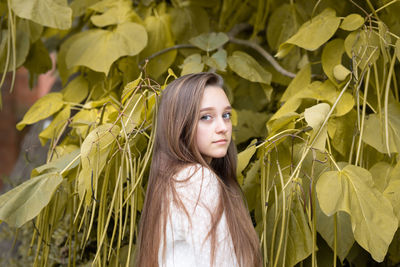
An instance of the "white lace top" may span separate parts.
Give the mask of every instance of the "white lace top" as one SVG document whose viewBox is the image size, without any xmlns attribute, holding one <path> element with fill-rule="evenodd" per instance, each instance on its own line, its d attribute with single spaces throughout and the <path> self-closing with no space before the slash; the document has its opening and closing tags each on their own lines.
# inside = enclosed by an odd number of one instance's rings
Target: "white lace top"
<svg viewBox="0 0 400 267">
<path fill-rule="evenodd" d="M 206 238 L 211 226 L 211 218 L 210 211 L 214 211 L 219 201 L 219 186 L 216 175 L 208 169 L 197 165 L 184 168 L 176 176 L 176 180 L 183 180 L 194 174 L 187 182 L 176 184 L 176 189 L 191 218 L 192 226 L 184 212 L 176 207 L 177 206 L 170 201 L 170 215 L 167 221 L 166 230 L 166 244 L 165 259 L 163 259 L 163 235 L 161 235 L 161 242 L 158 257 L 159 267 L 201 267 L 210 266 L 211 254 L 211 237 Z M 215 263 L 214 266 L 223 267 L 233 267 L 238 266 L 226 219 L 224 212 L 217 227 Z"/>
</svg>

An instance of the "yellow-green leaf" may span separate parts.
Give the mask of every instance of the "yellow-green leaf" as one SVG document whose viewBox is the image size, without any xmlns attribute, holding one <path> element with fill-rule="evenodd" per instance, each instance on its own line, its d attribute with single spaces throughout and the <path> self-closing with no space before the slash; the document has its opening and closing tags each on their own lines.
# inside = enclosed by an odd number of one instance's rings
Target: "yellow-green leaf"
<svg viewBox="0 0 400 267">
<path fill-rule="evenodd" d="M 209 52 L 221 47 L 230 40 L 229 39 L 229 38 L 225 33 L 221 32 L 217 33 L 213 32 L 211 33 L 204 33 L 196 37 L 191 38 L 189 41 L 190 43 L 203 50 Z"/>
<path fill-rule="evenodd" d="M 321 13 L 315 17 L 308 21 L 303 24 L 300 28 L 296 34 L 295 34 L 279 47 L 279 52 L 286 47 L 290 46 L 290 44 L 298 46 L 307 50 L 313 51 L 319 48 L 323 44 L 329 40 L 334 34 L 339 26 L 341 19 L 338 17 L 336 17 L 336 13 L 332 8 L 327 8 Z"/>
<path fill-rule="evenodd" d="M 376 149 L 382 153 L 388 153 L 387 149 L 386 138 L 386 132 L 385 127 L 384 120 L 380 118 L 379 114 L 371 114 L 365 121 L 365 125 L 363 137 L 363 141 Z M 400 152 L 400 104 L 397 102 L 389 102 L 388 107 L 388 136 L 390 153 L 396 153 Z M 384 110 L 382 110 L 382 116 L 384 116 Z"/>
<path fill-rule="evenodd" d="M 63 94 L 63 100 L 67 102 L 80 103 L 87 97 L 89 89 L 89 85 L 87 80 L 82 76 L 78 76 L 78 77 L 69 82 L 65 88 L 61 91 Z"/>
<path fill-rule="evenodd" d="M 257 150 L 255 144 L 257 140 L 255 139 L 251 141 L 251 142 L 247 148 L 238 154 L 238 157 L 236 173 L 238 177 L 242 174 L 242 172 L 249 163 L 249 162 L 251 158 Z"/>
<path fill-rule="evenodd" d="M 28 221 L 36 217 L 39 213 L 50 201 L 53 194 L 63 180 L 60 174 L 54 172 L 52 173 L 48 173 L 32 178 L 4 194 L 0 196 L 0 220 L 7 222 L 11 227 L 20 227 Z"/>
<path fill-rule="evenodd" d="M 95 109 L 88 110 L 82 109 L 84 110 L 79 111 L 72 119 L 70 126 L 75 129 L 75 130 L 79 136 L 85 137 L 85 136 L 89 133 L 87 132 L 89 127 L 93 127 L 97 122 L 98 118 L 98 111 Z"/>
<path fill-rule="evenodd" d="M 111 25 L 120 24 L 131 21 L 132 22 L 140 22 L 141 20 L 132 8 L 132 1 L 121 0 L 117 1 L 102 1 L 93 5 L 88 8 L 103 14 L 97 14 L 90 17 L 91 22 L 95 25 L 100 28 Z"/>
<path fill-rule="evenodd" d="M 144 95 L 140 94 L 135 94 L 129 101 L 128 99 L 128 103 L 124 109 L 122 117 L 122 121 L 124 125 L 125 130 L 128 134 L 142 122 L 141 114 L 145 107 L 145 103 Z"/>
<path fill-rule="evenodd" d="M 397 59 L 400 61 L 400 39 L 397 39 L 396 43 L 395 44 L 395 51 Z"/>
<path fill-rule="evenodd" d="M 56 159 L 46 164 L 40 166 L 32 170 L 31 176 L 34 177 L 44 173 L 54 172 L 58 172 L 59 173 L 64 170 L 64 172 L 70 170 L 74 168 L 79 164 L 80 160 L 75 160 L 73 164 L 69 164 L 80 154 L 80 150 L 81 149 L 77 148 L 71 152 L 68 152 Z"/>
<path fill-rule="evenodd" d="M 35 123 L 52 115 L 58 111 L 63 107 L 64 103 L 62 99 L 62 93 L 49 93 L 41 98 L 33 104 L 31 108 L 27 112 L 24 116 L 22 120 L 16 126 L 17 130 L 21 130 L 27 125 Z"/>
<path fill-rule="evenodd" d="M 351 73 L 350 70 L 349 70 L 341 64 L 337 64 L 333 69 L 333 76 L 339 81 L 344 81 L 349 75 Z"/>
<path fill-rule="evenodd" d="M 320 133 L 317 138 L 314 142 L 313 147 L 322 151 L 325 151 L 325 147 L 327 136 L 328 138 L 327 131 L 327 124 L 319 131 L 328 114 L 330 109 L 329 105 L 325 103 L 321 103 L 316 105 L 309 108 L 305 109 L 304 113 L 304 117 L 308 125 L 312 127 L 313 129 L 311 137 L 313 141 L 318 131 Z"/>
<path fill-rule="evenodd" d="M 342 39 L 334 39 L 326 44 L 323 49 L 321 58 L 323 71 L 334 84 L 337 84 L 334 74 L 334 67 L 342 63 L 342 56 L 344 52 L 344 40 Z"/>
<path fill-rule="evenodd" d="M 197 73 L 203 71 L 204 65 L 204 63 L 202 63 L 200 54 L 196 53 L 197 54 L 193 54 L 186 58 L 185 59 L 183 63 L 180 67 L 182 68 L 181 76 L 188 74 L 195 73 Z"/>
<path fill-rule="evenodd" d="M 228 64 L 231 69 L 236 73 L 243 78 L 253 82 L 258 82 L 268 84 L 270 84 L 272 76 L 270 72 L 266 71 L 255 59 L 246 53 L 241 51 L 235 51 L 232 55 L 228 57 Z"/>
<path fill-rule="evenodd" d="M 203 7 L 195 6 L 191 5 L 191 6 L 174 7 L 171 11 L 171 21 L 172 31 L 175 38 L 181 42 L 179 43 L 187 43 L 189 39 L 202 33 L 209 32 L 209 22 L 210 20 L 208 14 Z"/>
<path fill-rule="evenodd" d="M 347 212 L 351 217 L 352 228 L 356 241 L 371 254 L 374 259 L 379 262 L 383 261 L 393 237 L 397 229 L 398 221 L 394 214 L 391 204 L 375 186 L 370 173 L 368 170 L 352 165 L 348 165 L 340 171 L 332 171 L 324 172 L 317 181 L 316 188 L 319 203 L 322 210 L 326 215 L 330 216 L 339 211 Z"/>
<path fill-rule="evenodd" d="M 296 77 L 292 80 L 282 96 L 280 100 L 282 102 L 289 100 L 292 96 L 296 94 L 300 91 L 306 88 L 310 84 L 311 80 L 311 68 L 310 64 L 306 64 L 296 75 Z"/>
<path fill-rule="evenodd" d="M 361 29 L 356 31 L 352 32 L 346 37 L 344 45 L 346 53 L 349 58 L 356 58 L 357 65 L 360 69 L 364 69 L 368 64 L 373 64 L 379 57 L 380 37 L 378 33 L 374 31 L 365 31 Z"/>
<path fill-rule="evenodd" d="M 154 16 L 150 16 L 146 17 L 144 23 L 148 36 L 148 41 L 147 45 L 141 53 L 141 60 L 152 55 L 157 52 L 166 48 L 174 46 L 174 41 L 171 30 L 170 14 L 163 14 L 165 15 Z M 178 51 L 174 49 L 170 51 L 157 56 L 151 59 L 148 63 L 146 67 L 149 74 L 156 78 L 157 78 L 167 70 L 175 60 Z"/>
<path fill-rule="evenodd" d="M 81 149 L 81 156 L 82 168 L 78 178 L 78 191 L 81 198 L 85 195 L 85 203 L 89 205 L 93 196 L 92 195 L 92 189 L 94 190 L 97 185 L 97 180 L 106 163 L 106 160 L 113 144 L 116 142 L 120 129 L 117 125 L 108 124 L 104 124 L 91 131 L 82 144 Z"/>
<path fill-rule="evenodd" d="M 292 5 L 287 4 L 283 4 L 277 7 L 272 13 L 270 17 L 267 25 L 268 25 L 266 33 L 267 40 L 269 45 L 272 49 L 276 51 L 282 43 L 289 39 L 296 31 L 296 20 L 293 15 L 296 3 L 290 4 Z"/>
<path fill-rule="evenodd" d="M 131 22 L 127 22 L 117 26 L 115 30 L 112 31 L 100 29 L 95 29 L 82 32 L 77 34 L 77 36 L 71 44 L 66 54 L 66 66 L 69 69 L 75 66 L 85 66 L 95 71 L 108 74 L 110 68 L 112 63 L 122 56 L 132 56 L 138 54 L 147 44 L 147 34 L 144 27 L 136 23 Z"/>
<path fill-rule="evenodd" d="M 352 31 L 356 30 L 364 24 L 364 18 L 362 17 L 358 14 L 351 14 L 347 16 L 346 16 L 342 22 L 340 26 L 341 29 L 348 31 Z"/>
<path fill-rule="evenodd" d="M 53 28 L 62 29 L 70 29 L 72 22 L 72 11 L 68 4 L 67 0 L 37 0 L 33 1 L 17 0 L 10 1 L 11 7 L 17 16 L 23 18 L 31 20 L 41 25 Z"/>
<path fill-rule="evenodd" d="M 216 52 L 210 57 L 206 56 L 203 56 L 203 60 L 205 64 L 206 64 L 210 67 L 220 71 L 226 71 L 227 63 L 227 55 L 226 50 L 222 49 L 221 49 Z"/>
<path fill-rule="evenodd" d="M 70 116 L 70 109 L 71 109 L 69 105 L 66 105 L 62 110 L 55 115 L 53 120 L 52 121 L 39 135 L 39 139 L 42 145 L 42 146 L 46 144 L 47 140 L 56 138 L 60 135 L 60 131 L 64 128 L 64 131 L 68 120 Z"/>
</svg>

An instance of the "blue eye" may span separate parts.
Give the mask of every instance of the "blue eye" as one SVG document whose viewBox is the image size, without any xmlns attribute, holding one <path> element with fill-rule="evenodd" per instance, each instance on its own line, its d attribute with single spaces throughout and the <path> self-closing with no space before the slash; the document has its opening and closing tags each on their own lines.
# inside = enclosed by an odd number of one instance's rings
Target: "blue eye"
<svg viewBox="0 0 400 267">
<path fill-rule="evenodd" d="M 226 112 L 228 113 L 224 113 L 223 116 L 224 119 L 231 119 L 232 115 L 231 112 Z"/>
<path fill-rule="evenodd" d="M 211 115 L 204 115 L 202 116 L 201 116 L 200 120 L 207 120 L 205 121 L 210 120 L 212 119 Z"/>
</svg>

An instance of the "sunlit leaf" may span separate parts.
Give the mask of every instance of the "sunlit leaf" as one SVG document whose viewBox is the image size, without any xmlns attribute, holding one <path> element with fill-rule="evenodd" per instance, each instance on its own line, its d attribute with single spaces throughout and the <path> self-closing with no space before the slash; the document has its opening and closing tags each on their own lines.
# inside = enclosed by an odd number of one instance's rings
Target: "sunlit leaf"
<svg viewBox="0 0 400 267">
<path fill-rule="evenodd" d="M 360 69 L 364 69 L 368 64 L 373 64 L 379 57 L 380 36 L 374 31 L 363 31 L 362 29 L 352 32 L 346 37 L 344 45 L 346 53 L 349 58 L 355 58 L 356 62 Z"/>
<path fill-rule="evenodd" d="M 102 72 L 106 74 L 108 73 L 112 63 L 122 56 L 132 56 L 138 54 L 147 44 L 147 33 L 143 26 L 132 22 L 127 22 L 117 26 L 115 30 L 112 31 L 100 29 L 95 29 L 82 32 L 77 34 L 77 36 L 71 44 L 66 54 L 66 64 L 67 68 L 71 68 L 75 66 L 85 66 L 95 71 Z"/>
<path fill-rule="evenodd" d="M 364 18 L 362 17 L 358 14 L 351 14 L 347 16 L 346 16 L 342 22 L 340 26 L 341 29 L 348 31 L 352 31 L 356 30 L 361 27 L 364 23 Z"/>
<path fill-rule="evenodd" d="M 90 9 L 94 10 L 103 14 L 94 15 L 90 17 L 91 22 L 95 25 L 100 28 L 111 25 L 117 24 L 121 24 L 127 22 L 140 22 L 141 20 L 132 8 L 132 3 L 129 1 L 118 1 L 102 1 L 90 6 Z"/>
<path fill-rule="evenodd" d="M 50 93 L 37 100 L 32 106 L 24 116 L 22 120 L 16 126 L 17 130 L 21 130 L 27 125 L 32 124 L 48 117 L 52 115 L 58 111 L 63 107 L 64 103 L 62 99 L 62 93 Z"/>
<path fill-rule="evenodd" d="M 253 82 L 258 82 L 268 84 L 270 84 L 272 74 L 267 71 L 252 57 L 246 53 L 241 51 L 235 51 L 232 55 L 228 57 L 228 64 L 231 69 L 236 73 L 243 78 Z"/>
<path fill-rule="evenodd" d="M 321 209 L 326 215 L 330 216 L 339 211 L 347 212 L 351 217 L 352 228 L 356 241 L 371 254 L 374 259 L 379 262 L 383 261 L 398 225 L 398 221 L 393 212 L 393 209 L 390 203 L 374 185 L 370 172 L 363 168 L 351 165 L 348 165 L 340 171 L 332 171 L 324 172 L 317 181 L 316 188 L 317 194 Z"/>
<path fill-rule="evenodd" d="M 32 178 L 4 194 L 0 196 L 0 220 L 7 222 L 11 227 L 20 227 L 28 221 L 36 217 L 39 213 L 49 202 L 53 194 L 63 180 L 60 174 L 54 172 L 52 173 L 48 173 Z"/>
<path fill-rule="evenodd" d="M 17 16 L 31 20 L 37 23 L 48 27 L 60 29 L 70 29 L 72 22 L 72 11 L 68 4 L 67 0 L 40 0 L 30 1 L 18 0 L 10 1 L 11 7 Z"/>
<path fill-rule="evenodd" d="M 333 76 L 339 81 L 344 81 L 349 75 L 351 73 L 350 70 L 349 70 L 341 64 L 337 64 L 333 69 Z"/>
<path fill-rule="evenodd" d="M 311 80 L 311 68 L 310 64 L 306 64 L 296 75 L 296 76 L 291 82 L 285 91 L 280 100 L 281 102 L 286 101 L 300 91 L 306 88 L 310 84 Z"/>
<path fill-rule="evenodd" d="M 40 166 L 36 168 L 32 171 L 32 177 L 34 177 L 44 173 L 54 172 L 58 172 L 59 173 L 65 169 L 65 171 L 67 171 L 76 167 L 80 162 L 80 160 L 76 160 L 73 164 L 69 164 L 80 154 L 80 150 L 81 149 L 77 148 L 71 152 L 67 153 L 66 153 L 60 157 L 50 162 Z"/>
<path fill-rule="evenodd" d="M 67 102 L 80 103 L 87 97 L 89 89 L 89 85 L 87 80 L 83 77 L 82 76 L 78 76 L 78 77 L 69 82 L 65 88 L 61 91 L 63 94 L 63 100 Z"/>
<path fill-rule="evenodd" d="M 326 125 L 321 129 L 323 130 L 319 130 L 321 127 L 329 112 L 330 108 L 331 107 L 327 104 L 325 103 L 321 103 L 316 105 L 309 108 L 305 109 L 304 113 L 304 117 L 308 125 L 312 127 L 313 129 L 312 136 L 311 134 L 312 139 L 316 136 L 317 132 L 321 131 L 314 143 L 313 147 L 322 151 L 325 151 L 325 145 L 327 137 L 327 125 Z"/>
<path fill-rule="evenodd" d="M 290 44 L 298 46 L 307 50 L 313 51 L 319 48 L 323 44 L 331 38 L 336 31 L 339 26 L 341 19 L 338 17 L 336 17 L 336 13 L 332 8 L 327 8 L 321 13 L 305 23 L 301 26 L 297 33 L 290 38 L 284 43 L 279 47 L 278 54 L 282 50 L 286 49 Z"/>
</svg>

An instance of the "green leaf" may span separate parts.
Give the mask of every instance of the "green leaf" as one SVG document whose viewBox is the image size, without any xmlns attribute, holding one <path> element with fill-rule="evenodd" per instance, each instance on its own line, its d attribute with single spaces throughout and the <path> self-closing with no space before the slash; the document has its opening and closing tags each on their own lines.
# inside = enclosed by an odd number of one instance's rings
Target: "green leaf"
<svg viewBox="0 0 400 267">
<path fill-rule="evenodd" d="M 304 117 L 308 125 L 312 127 L 313 129 L 311 136 L 312 141 L 321 127 L 329 112 L 330 108 L 329 104 L 324 103 L 320 103 L 304 110 Z M 328 136 L 327 131 L 327 125 L 325 125 L 321 131 L 319 135 L 315 141 L 312 147 L 320 150 L 321 151 L 325 151 L 326 140 Z"/>
<path fill-rule="evenodd" d="M 311 80 L 311 68 L 310 64 L 306 64 L 296 75 L 296 77 L 292 80 L 282 96 L 280 100 L 282 102 L 289 100 L 290 98 L 298 92 L 306 88 L 310 84 Z"/>
<path fill-rule="evenodd" d="M 373 165 L 369 170 L 372 176 L 375 185 L 381 193 L 382 192 L 383 192 L 387 186 L 390 179 L 390 174 L 393 169 L 393 168 L 389 163 L 381 161 Z"/>
<path fill-rule="evenodd" d="M 337 86 L 337 82 L 334 75 L 334 67 L 342 63 L 342 56 L 344 52 L 344 40 L 342 39 L 334 39 L 326 44 L 323 49 L 322 56 L 321 55 L 322 67 L 324 71 L 324 72 L 332 82 Z"/>
<path fill-rule="evenodd" d="M 53 194 L 63 180 L 59 173 L 45 173 L 45 174 L 32 178 L 4 194 L 0 196 L 0 220 L 7 222 L 11 227 L 20 227 L 28 221 L 36 217 L 40 212 L 50 201 Z"/>
<path fill-rule="evenodd" d="M 251 141 L 251 142 L 247 148 L 238 154 L 237 166 L 236 171 L 238 177 L 242 175 L 242 172 L 246 167 L 249 163 L 250 160 L 256 151 L 256 147 L 255 143 L 258 141 L 255 139 Z"/>
<path fill-rule="evenodd" d="M 351 14 L 347 16 L 346 16 L 342 22 L 340 26 L 341 29 L 348 31 L 352 31 L 356 30 L 361 27 L 364 23 L 364 18 L 362 17 L 358 14 Z"/>
<path fill-rule="evenodd" d="M 62 99 L 62 93 L 50 93 L 37 100 L 31 107 L 24 116 L 22 120 L 16 126 L 17 130 L 22 130 L 26 125 L 35 123 L 52 115 L 58 111 L 63 107 L 64 103 Z"/>
<path fill-rule="evenodd" d="M 76 40 L 80 38 L 80 34 L 75 34 L 61 43 L 60 48 L 57 55 L 57 67 L 63 87 L 67 83 L 70 76 L 74 73 L 78 71 L 78 66 L 68 68 L 66 62 L 66 56 L 68 51 L 71 46 Z"/>
<path fill-rule="evenodd" d="M 174 41 L 171 30 L 170 14 L 163 14 L 165 15 L 153 16 L 147 16 L 144 22 L 148 35 L 148 41 L 147 45 L 141 53 L 141 59 L 148 57 L 161 50 L 174 46 Z M 175 60 L 178 51 L 174 49 L 170 51 L 157 56 L 151 59 L 148 63 L 146 67 L 149 74 L 157 78 L 167 70 Z"/>
<path fill-rule="evenodd" d="M 187 43 L 190 38 L 197 36 L 202 33 L 209 32 L 209 24 L 210 20 L 208 14 L 204 8 L 196 6 L 185 6 L 181 7 L 175 7 L 170 11 L 171 17 L 171 29 L 176 40 L 177 40 L 181 43 Z"/>
<path fill-rule="evenodd" d="M 242 174 L 237 177 L 242 177 L 243 181 L 243 185 L 242 188 L 247 201 L 248 209 L 250 211 L 254 210 L 260 198 L 260 181 L 259 176 L 260 178 L 259 172 L 260 166 L 259 162 L 255 161 L 251 166 L 247 172 L 245 177 L 243 180 Z"/>
<path fill-rule="evenodd" d="M 132 56 L 138 54 L 147 44 L 147 33 L 143 26 L 132 22 L 127 22 L 117 26 L 115 30 L 111 31 L 100 29 L 94 29 L 78 33 L 76 38 L 70 45 L 65 58 L 67 68 L 69 69 L 75 66 L 85 66 L 95 71 L 107 74 L 113 62 L 123 56 Z"/>
<path fill-rule="evenodd" d="M 350 152 L 351 145 L 353 140 L 354 131 L 356 130 L 357 114 L 355 110 L 352 110 L 345 115 L 340 117 L 332 117 L 328 122 L 328 133 L 331 139 L 330 141 L 332 146 L 343 156 L 348 156 Z"/>
<path fill-rule="evenodd" d="M 281 44 L 287 40 L 293 35 L 295 34 L 297 25 L 296 24 L 296 20 L 293 15 L 293 9 L 296 4 L 288 5 L 290 4 L 282 4 L 275 9 L 272 13 L 269 19 L 266 34 L 267 40 L 270 47 L 274 50 L 278 50 L 280 44 Z"/>
<path fill-rule="evenodd" d="M 360 69 L 364 69 L 368 64 L 373 64 L 379 57 L 380 37 L 378 33 L 374 31 L 369 31 L 365 32 L 365 31 L 361 29 L 356 31 L 352 32 L 346 37 L 344 45 L 346 53 L 349 58 L 355 57 L 357 60 L 357 65 Z"/>
<path fill-rule="evenodd" d="M 39 40 L 32 44 L 28 55 L 25 62 L 24 61 L 24 66 L 28 69 L 31 75 L 36 74 L 46 73 L 48 71 L 52 68 L 52 61 L 49 55 L 49 53 L 47 49 L 41 40 L 39 38 Z"/>
<path fill-rule="evenodd" d="M 337 253 L 342 263 L 348 254 L 354 243 L 354 236 L 352 232 L 351 220 L 349 215 L 345 212 L 339 211 L 334 215 L 330 216 L 325 215 L 322 211 L 319 205 L 319 201 L 316 201 L 317 209 L 316 207 L 317 220 L 317 224 L 316 222 L 318 232 L 328 244 L 333 251 L 335 247 L 334 241 L 335 237 L 334 226 L 334 216 L 336 216 L 337 224 L 337 237 L 336 235 L 337 242 L 336 247 Z"/>
<path fill-rule="evenodd" d="M 62 92 L 64 101 L 69 102 L 76 103 L 80 103 L 87 97 L 89 90 L 89 85 L 87 80 L 82 76 L 78 76 L 78 77 L 69 82 L 67 86 L 60 92 Z"/>
<path fill-rule="evenodd" d="M 94 191 L 97 186 L 97 181 L 106 163 L 106 161 L 113 145 L 117 140 L 120 130 L 119 126 L 111 124 L 103 124 L 90 132 L 83 142 L 81 148 L 81 156 L 82 168 L 78 178 L 78 192 L 81 199 L 85 196 L 85 202 L 88 206 L 91 202 L 92 198 L 97 196 L 92 196 L 92 188 Z"/>
<path fill-rule="evenodd" d="M 72 119 L 70 126 L 75 129 L 76 132 L 78 136 L 85 137 L 88 133 L 88 129 L 93 126 L 98 122 L 98 113 L 96 109 L 86 110 L 87 109 L 83 109 L 77 113 Z"/>
<path fill-rule="evenodd" d="M 349 70 L 341 64 L 337 64 L 333 69 L 333 76 L 339 81 L 344 81 L 349 75 L 351 73 L 350 70 Z"/>
<path fill-rule="evenodd" d="M 238 124 L 236 127 L 234 138 L 236 144 L 239 144 L 253 137 L 263 137 L 266 133 L 266 129 L 265 124 L 268 118 L 264 112 L 256 112 L 249 110 L 237 110 L 238 120 Z"/>
<path fill-rule="evenodd" d="M 283 50 L 287 49 L 290 45 L 294 45 L 298 46 L 307 50 L 313 51 L 319 48 L 323 44 L 329 40 L 334 34 L 339 26 L 341 19 L 338 17 L 336 17 L 336 13 L 332 8 L 327 8 L 321 13 L 315 17 L 303 24 L 295 35 L 294 35 L 279 47 L 278 54 Z"/>
<path fill-rule="evenodd" d="M 227 54 L 226 50 L 222 49 L 221 49 L 216 52 L 210 57 L 206 56 L 203 56 L 203 59 L 204 63 L 210 67 L 220 71 L 225 72 L 226 71 L 227 63 Z"/>
<path fill-rule="evenodd" d="M 28 55 L 30 47 L 30 37 L 21 25 L 21 24 L 25 23 L 21 20 L 17 22 L 16 31 L 16 58 L 15 67 L 17 68 L 21 66 L 25 61 Z M 2 73 L 5 68 L 6 59 L 7 55 L 7 44 L 9 40 L 9 34 L 8 30 L 1 30 L 0 55 L 0 70 Z M 11 51 L 12 47 L 10 47 L 10 54 L 9 63 L 7 71 L 11 71 L 14 66 L 12 57 L 12 53 Z"/>
<path fill-rule="evenodd" d="M 386 140 L 385 127 L 384 120 L 380 119 L 379 114 L 371 114 L 365 121 L 365 125 L 363 137 L 363 141 L 376 149 L 382 153 L 388 153 L 387 149 Z M 389 102 L 388 107 L 388 136 L 390 153 L 396 153 L 400 152 L 400 104 L 397 102 Z M 382 110 L 382 117 L 383 119 L 384 114 L 384 110 Z"/>
<path fill-rule="evenodd" d="M 56 159 L 51 161 L 48 163 L 35 168 L 32 172 L 32 177 L 34 177 L 45 173 L 56 172 L 60 173 L 62 171 L 67 167 L 69 167 L 64 171 L 67 171 L 72 169 L 76 167 L 80 162 L 80 160 L 76 160 L 74 163 L 69 166 L 68 165 L 80 154 L 80 150 L 81 149 L 77 148 L 71 152 L 67 153 Z"/>
<path fill-rule="evenodd" d="M 189 41 L 190 43 L 203 50 L 209 52 L 221 47 L 230 40 L 229 39 L 229 38 L 225 33 L 221 32 L 217 33 L 213 32 L 209 33 L 204 33 L 196 37 L 191 38 Z"/>
<path fill-rule="evenodd" d="M 70 7 L 72 10 L 72 15 L 74 18 L 80 16 L 84 15 L 88 7 L 99 1 L 97 0 L 74 0 L 70 3 Z"/>
<path fill-rule="evenodd" d="M 41 25 L 53 28 L 62 29 L 69 29 L 72 24 L 72 10 L 68 5 L 67 0 L 37 0 L 33 1 L 17 0 L 11 0 L 11 7 L 17 16 L 23 18 L 31 20 Z"/>
<path fill-rule="evenodd" d="M 253 82 L 258 82 L 268 84 L 270 84 L 272 76 L 270 72 L 266 71 L 255 59 L 246 53 L 241 51 L 235 51 L 232 55 L 228 57 L 228 64 L 231 69 L 236 73 L 243 78 Z"/>
<path fill-rule="evenodd" d="M 188 74 L 195 73 L 197 73 L 203 71 L 204 65 L 201 60 L 201 55 L 197 53 L 191 55 L 186 58 L 185 59 L 183 63 L 180 67 L 182 68 L 181 76 Z"/>
<path fill-rule="evenodd" d="M 332 171 L 324 172 L 317 181 L 316 190 L 321 209 L 326 215 L 330 216 L 339 211 L 347 212 L 351 216 L 352 228 L 356 241 L 366 250 L 370 253 L 374 259 L 379 262 L 383 261 L 398 225 L 398 221 L 394 214 L 391 204 L 375 186 L 370 172 L 363 168 L 351 165 L 348 165 L 340 171 Z"/>
<path fill-rule="evenodd" d="M 109 1 L 102 1 L 92 5 L 89 9 L 102 13 L 103 14 L 94 15 L 90 17 L 91 22 L 95 25 L 100 28 L 111 25 L 120 24 L 127 22 L 140 22 L 141 20 L 132 8 L 132 3 L 129 1 L 119 0 L 121 1 Z"/>
<path fill-rule="evenodd" d="M 142 119 L 141 115 L 145 108 L 145 99 L 143 95 L 139 94 L 135 94 L 130 100 L 127 105 L 124 109 L 122 119 L 122 121 L 124 125 L 125 130 L 128 134 L 133 131 L 133 129 L 140 125 L 142 121 Z"/>
<path fill-rule="evenodd" d="M 58 114 L 54 116 L 54 118 L 50 124 L 39 134 L 39 139 L 43 147 L 46 144 L 47 140 L 52 139 L 56 139 L 59 135 L 61 130 L 66 128 L 67 121 L 69 120 L 70 116 L 70 111 L 71 109 L 69 105 L 66 105 Z"/>
<path fill-rule="evenodd" d="M 272 252 L 274 259 L 277 255 L 277 250 L 280 245 L 279 243 L 281 228 L 285 226 L 284 235 L 287 235 L 285 244 L 281 244 L 282 249 L 286 246 L 286 252 L 281 250 L 277 266 L 283 266 L 292 267 L 309 256 L 312 251 L 312 235 L 310 227 L 303 208 L 302 194 L 301 183 L 301 179 L 295 177 L 295 181 L 287 190 L 286 197 L 291 201 L 290 210 L 286 207 L 282 207 L 282 192 L 268 211 L 267 216 L 267 236 L 266 234 L 268 248 L 268 252 Z M 287 226 L 282 223 L 282 213 L 286 211 L 286 219 L 289 220 Z M 275 243 L 272 245 L 272 236 L 275 236 Z M 273 252 L 271 246 L 275 246 Z M 283 255 L 285 255 L 285 259 L 283 263 Z"/>
</svg>

